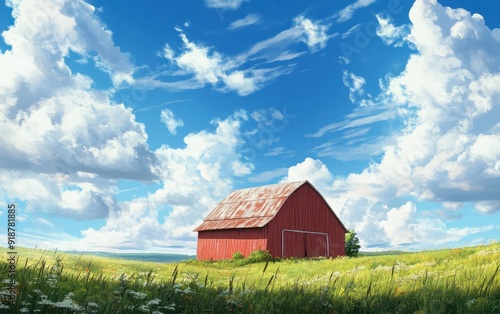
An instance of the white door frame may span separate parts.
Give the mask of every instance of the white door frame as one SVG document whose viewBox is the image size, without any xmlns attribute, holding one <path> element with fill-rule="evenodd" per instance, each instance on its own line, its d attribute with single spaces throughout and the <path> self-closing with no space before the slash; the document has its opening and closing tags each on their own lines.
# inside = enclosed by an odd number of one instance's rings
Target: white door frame
<svg viewBox="0 0 500 314">
<path fill-rule="evenodd" d="M 304 233 L 326 235 L 327 242 L 326 249 L 327 253 L 327 257 L 331 256 L 330 255 L 329 248 L 329 237 L 328 233 L 322 232 L 317 232 L 300 230 L 286 229 L 282 229 L 282 258 L 284 258 L 284 233 L 287 232 Z M 307 244 L 308 243 L 304 244 L 307 245 Z"/>
</svg>

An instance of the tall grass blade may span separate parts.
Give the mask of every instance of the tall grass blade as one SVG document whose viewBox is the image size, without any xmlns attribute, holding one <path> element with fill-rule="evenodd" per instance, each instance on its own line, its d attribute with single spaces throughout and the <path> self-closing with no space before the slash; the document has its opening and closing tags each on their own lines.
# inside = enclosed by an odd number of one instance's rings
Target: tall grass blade
<svg viewBox="0 0 500 314">
<path fill-rule="evenodd" d="M 262 274 L 264 274 L 268 266 L 269 262 L 270 261 L 266 261 L 266 263 L 262 272 Z"/>
<path fill-rule="evenodd" d="M 485 296 L 488 292 L 489 291 L 496 276 L 500 267 L 500 263 L 496 268 L 494 273 L 488 282 L 483 292 L 483 296 Z"/>
<path fill-rule="evenodd" d="M 270 278 L 270 279 L 268 283 L 265 288 L 265 290 L 266 292 L 273 281 L 274 277 L 274 276 L 273 274 Z"/>
</svg>

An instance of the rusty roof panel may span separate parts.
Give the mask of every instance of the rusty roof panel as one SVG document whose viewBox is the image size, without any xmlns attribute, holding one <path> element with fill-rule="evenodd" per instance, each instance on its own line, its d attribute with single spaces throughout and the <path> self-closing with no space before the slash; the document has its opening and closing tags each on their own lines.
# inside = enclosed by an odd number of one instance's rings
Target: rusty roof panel
<svg viewBox="0 0 500 314">
<path fill-rule="evenodd" d="M 229 219 L 246 218 L 268 216 L 274 216 L 277 209 L 279 209 L 286 199 L 287 198 L 282 197 L 280 198 L 275 198 L 258 200 L 244 201 L 228 203 L 221 203 L 207 216 L 205 220 L 218 220 Z"/>
<path fill-rule="evenodd" d="M 197 227 L 194 231 L 216 230 L 225 229 L 231 229 L 252 228 L 256 228 L 265 226 L 273 217 L 260 217 L 256 218 L 249 218 L 226 220 L 204 221 L 201 225 Z"/>
<path fill-rule="evenodd" d="M 218 204 L 215 208 L 205 219 L 203 223 L 193 231 L 239 228 L 246 228 L 263 227 L 275 216 L 285 201 L 295 190 L 307 181 L 291 182 L 244 189 L 234 191 Z"/>
</svg>

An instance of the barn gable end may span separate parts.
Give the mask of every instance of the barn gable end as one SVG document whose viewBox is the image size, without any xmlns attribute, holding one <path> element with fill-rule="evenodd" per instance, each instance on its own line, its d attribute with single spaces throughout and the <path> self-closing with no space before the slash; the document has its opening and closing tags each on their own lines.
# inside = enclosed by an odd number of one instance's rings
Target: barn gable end
<svg viewBox="0 0 500 314">
<path fill-rule="evenodd" d="M 238 251 L 247 257 L 250 252 L 259 249 L 268 250 L 274 257 L 300 257 L 333 256 L 344 255 L 344 238 L 347 230 L 317 190 L 307 181 L 277 184 L 233 191 L 223 200 L 216 207 L 194 231 L 198 231 L 197 259 L 202 260 L 215 260 L 231 258 L 234 253 Z"/>
</svg>

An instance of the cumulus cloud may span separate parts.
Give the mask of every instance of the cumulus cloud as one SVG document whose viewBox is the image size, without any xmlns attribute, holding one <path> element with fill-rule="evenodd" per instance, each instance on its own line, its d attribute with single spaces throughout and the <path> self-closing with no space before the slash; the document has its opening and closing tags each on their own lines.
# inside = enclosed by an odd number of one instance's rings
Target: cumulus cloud
<svg viewBox="0 0 500 314">
<path fill-rule="evenodd" d="M 290 168 L 287 180 L 320 176 L 319 185 L 325 187 L 327 199 L 348 227 L 356 229 L 365 247 L 394 247 L 407 246 L 418 247 L 457 242 L 467 236 L 494 229 L 494 225 L 465 228 L 449 228 L 441 219 L 439 211 L 432 216 L 420 208 L 420 201 L 443 202 L 448 207 L 468 203 L 472 204 L 477 211 L 476 215 L 498 213 L 500 200 L 498 190 L 500 183 L 498 160 L 500 143 L 498 118 L 500 114 L 499 65 L 500 41 L 485 24 L 481 16 L 463 10 L 440 6 L 436 1 L 416 0 L 410 12 L 411 30 L 406 40 L 417 50 L 409 59 L 404 70 L 399 75 L 386 79 L 380 98 L 398 107 L 398 117 L 403 120 L 404 129 L 393 137 L 391 142 L 385 145 L 379 162 L 373 162 L 361 172 L 333 179 L 321 161 L 309 159 Z M 329 132 L 341 129 L 353 124 L 366 127 L 374 116 L 366 119 L 346 121 L 321 128 L 314 136 L 321 136 Z"/>
<path fill-rule="evenodd" d="M 303 162 L 289 168 L 288 172 L 286 176 L 282 181 L 287 182 L 300 181 L 307 180 L 317 188 L 321 191 L 331 191 L 331 186 L 333 182 L 333 177 L 327 167 L 321 161 L 313 159 L 308 157 Z"/>
<path fill-rule="evenodd" d="M 386 151 L 387 162 L 391 160 L 398 163 L 405 161 L 409 172 L 413 177 L 413 182 L 400 192 L 412 191 L 417 197 L 430 200 L 465 201 L 480 201 L 486 199 L 496 199 L 495 186 L 500 182 L 495 173 L 495 150 L 488 151 L 485 144 L 495 147 L 500 144 L 498 134 L 497 119 L 491 118 L 499 115 L 500 90 L 491 88 L 500 78 L 498 67 L 500 60 L 496 52 L 500 47 L 500 41 L 494 37 L 480 16 L 471 14 L 464 10 L 445 8 L 436 3 L 425 1 L 416 1 L 410 12 L 410 17 L 413 23 L 412 29 L 409 39 L 420 53 L 411 57 L 403 73 L 391 81 L 388 88 L 395 101 L 412 108 L 411 122 L 404 136 L 398 137 L 398 144 Z M 387 167 L 384 159 L 380 166 Z M 473 54 L 481 58 L 470 58 Z"/>
<path fill-rule="evenodd" d="M 302 36 L 302 41 L 312 50 L 320 49 L 325 48 L 327 42 L 330 36 L 326 33 L 329 27 L 328 25 L 323 25 L 319 23 L 315 23 L 309 19 L 301 15 L 294 19 L 295 28 L 299 29 Z"/>
<path fill-rule="evenodd" d="M 0 84 L 0 145 L 7 148 L 0 159 L 1 171 L 0 190 L 4 195 L 26 201 L 28 210 L 48 211 L 57 215 L 80 218 L 104 217 L 115 204 L 113 189 L 116 179 L 123 178 L 150 180 L 154 177 L 154 155 L 148 148 L 147 135 L 142 124 L 135 121 L 135 117 L 130 109 L 113 102 L 107 92 L 98 90 L 92 87 L 93 82 L 89 77 L 73 72 L 67 61 L 71 54 L 83 59 L 92 59 L 94 68 L 108 74 L 115 87 L 123 83 L 132 81 L 133 66 L 127 55 L 114 45 L 111 32 L 105 28 L 95 15 L 95 8 L 83 2 L 65 1 L 52 2 L 47 4 L 29 0 L 7 2 L 13 9 L 14 25 L 2 33 L 3 39 L 11 48 L 0 53 L 0 66 L 2 73 Z M 26 193 L 37 187 L 37 192 Z"/>
<path fill-rule="evenodd" d="M 42 51 L 49 52 L 51 59 L 45 61 L 59 61 L 58 58 L 65 57 L 71 51 L 78 53 L 85 57 L 93 59 L 98 67 L 107 72 L 116 84 L 126 81 L 130 82 L 133 71 L 133 66 L 127 55 L 120 51 L 120 48 L 115 46 L 112 39 L 112 33 L 102 25 L 95 15 L 95 8 L 83 2 L 59 1 L 42 5 L 35 1 L 8 1 L 7 5 L 12 6 L 12 14 L 15 19 L 15 26 L 6 31 L 2 35 L 6 43 L 17 48 L 10 51 L 16 51 L 16 57 L 22 56 L 28 58 L 22 61 L 30 61 L 30 57 L 40 59 L 45 56 Z M 25 74 L 35 78 L 35 73 L 31 71 Z M 97 52 L 94 58 L 90 56 L 89 51 Z"/>
<path fill-rule="evenodd" d="M 110 213 L 105 226 L 97 230 L 92 228 L 85 230 L 79 243 L 94 250 L 115 248 L 116 249 L 141 250 L 152 248 L 171 251 L 180 245 L 186 250 L 192 252 L 196 245 L 196 234 L 191 232 L 215 206 L 223 198 L 231 191 L 234 177 L 250 174 L 254 166 L 245 160 L 238 152 L 243 142 L 240 129 L 243 122 L 249 118 L 242 110 L 223 120 L 213 120 L 215 130 L 188 134 L 184 139 L 184 148 L 175 148 L 164 145 L 156 151 L 157 158 L 160 162 L 159 167 L 162 187 L 149 195 L 129 202 L 121 203 L 119 208 Z M 102 238 L 107 238 L 106 244 L 102 242 Z"/>
<path fill-rule="evenodd" d="M 165 109 L 161 111 L 161 119 L 163 123 L 164 123 L 171 134 L 175 135 L 178 127 L 182 127 L 184 125 L 183 121 L 174 117 L 174 113 L 169 109 Z"/>
<path fill-rule="evenodd" d="M 380 225 L 384 230 L 387 235 L 389 240 L 391 244 L 396 246 L 398 245 L 412 243 L 416 241 L 414 232 L 408 227 L 414 222 L 414 216 L 417 210 L 416 205 L 412 202 L 408 202 L 399 208 L 393 208 L 389 210 L 386 214 L 386 219 L 379 222 Z"/>
</svg>

